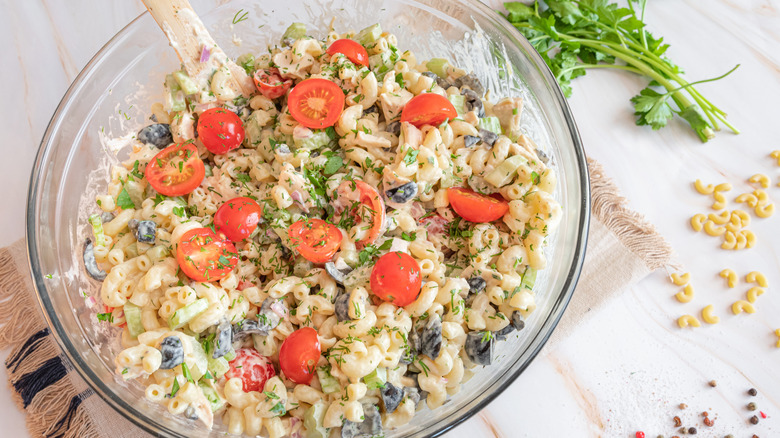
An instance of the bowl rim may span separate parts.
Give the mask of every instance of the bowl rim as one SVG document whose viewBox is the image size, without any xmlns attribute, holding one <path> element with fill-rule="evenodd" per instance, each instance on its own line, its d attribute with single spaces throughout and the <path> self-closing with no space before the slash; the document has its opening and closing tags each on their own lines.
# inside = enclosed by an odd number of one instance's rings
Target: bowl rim
<svg viewBox="0 0 780 438">
<path fill-rule="evenodd" d="M 36 258 L 38 241 L 35 232 L 36 205 L 35 198 L 39 185 L 39 176 L 44 160 L 48 154 L 53 132 L 63 121 L 61 114 L 68 107 L 71 96 L 85 86 L 83 79 L 93 73 L 94 68 L 114 45 L 128 34 L 138 21 L 142 20 L 149 11 L 144 11 L 128 23 L 103 45 L 76 76 L 59 102 L 48 124 L 38 149 L 31 173 L 27 199 L 25 235 L 28 262 L 37 301 L 52 335 L 72 367 L 94 392 L 115 411 L 128 421 L 152 435 L 178 437 L 177 433 L 137 410 L 123 399 L 112 397 L 110 390 L 75 351 L 75 345 L 65 336 L 60 335 L 66 331 L 58 319 L 50 316 L 56 313 L 47 295 L 41 292 L 46 290 L 43 274 Z M 554 331 L 570 301 L 580 276 L 585 257 L 591 214 L 590 206 L 591 192 L 587 162 L 579 131 L 567 101 L 551 71 L 539 54 L 520 32 L 503 20 L 495 20 L 507 31 L 517 39 L 537 65 L 542 76 L 552 85 L 552 94 L 565 120 L 573 145 L 578 171 L 577 180 L 582 191 L 579 206 L 581 212 L 577 226 L 577 240 L 574 244 L 573 261 L 563 285 L 562 292 L 553 304 L 551 314 L 542 322 L 542 326 L 549 326 L 549 330 L 541 335 L 541 339 L 531 352 L 527 362 L 507 372 L 503 385 L 497 386 L 474 406 L 450 422 L 433 426 L 428 436 L 439 436 L 455 428 L 479 412 L 505 391 L 536 358 Z M 495 19 L 502 18 L 497 12 L 478 0 L 461 0 L 470 6 Z"/>
</svg>

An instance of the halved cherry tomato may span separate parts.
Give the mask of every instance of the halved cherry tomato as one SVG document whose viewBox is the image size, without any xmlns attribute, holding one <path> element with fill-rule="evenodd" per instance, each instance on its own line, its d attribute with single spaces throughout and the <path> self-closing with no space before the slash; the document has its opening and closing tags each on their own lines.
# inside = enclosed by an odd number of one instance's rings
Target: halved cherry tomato
<svg viewBox="0 0 780 438">
<path fill-rule="evenodd" d="M 338 190 L 340 194 L 346 194 L 346 199 L 355 199 L 355 194 L 360 204 L 354 204 L 350 206 L 348 213 L 359 223 L 364 223 L 369 227 L 368 232 L 366 237 L 356 242 L 359 248 L 373 243 L 381 234 L 383 230 L 385 221 L 385 204 L 382 198 L 376 190 L 372 186 L 362 181 L 356 180 L 354 181 L 343 181 L 340 185 Z M 359 193 L 354 194 L 355 190 Z"/>
<path fill-rule="evenodd" d="M 239 197 L 230 200 L 221 205 L 214 216 L 214 222 L 217 233 L 222 233 L 230 240 L 234 242 L 238 242 L 250 236 L 255 230 L 262 216 L 263 210 L 261 206 L 251 198 L 245 197 Z"/>
<path fill-rule="evenodd" d="M 230 369 L 225 374 L 226 379 L 235 378 L 240 378 L 242 381 L 242 388 L 244 392 L 258 391 L 262 391 L 267 380 L 275 376 L 276 372 L 270 359 L 262 355 L 252 348 L 243 348 L 236 351 L 236 357 L 229 362 Z"/>
<path fill-rule="evenodd" d="M 203 112 L 199 117 L 197 125 L 198 137 L 207 149 L 215 154 L 223 154 L 240 146 L 245 137 L 245 132 L 242 121 L 236 114 L 229 110 L 221 108 L 212 108 Z"/>
<path fill-rule="evenodd" d="M 421 278 L 419 265 L 410 255 L 400 252 L 390 252 L 379 258 L 373 268 L 370 279 L 371 291 L 378 297 L 399 307 L 408 305 L 415 301 L 421 290 Z"/>
<path fill-rule="evenodd" d="M 424 93 L 414 97 L 404 106 L 401 116 L 401 122 L 407 122 L 419 128 L 425 125 L 429 125 L 438 126 L 446 120 L 458 117 L 457 111 L 453 105 L 447 98 L 435 93 Z"/>
<path fill-rule="evenodd" d="M 292 85 L 293 81 L 290 79 L 283 79 L 276 68 L 272 68 L 267 70 L 258 70 L 255 72 L 253 77 L 256 87 L 262 95 L 269 99 L 275 99 L 285 95 Z"/>
<path fill-rule="evenodd" d="M 321 354 L 321 349 L 317 331 L 310 327 L 303 327 L 290 334 L 284 341 L 279 351 L 279 358 L 280 368 L 287 378 L 298 384 L 309 384 L 315 373 L 315 369 Z"/>
<path fill-rule="evenodd" d="M 306 127 L 314 129 L 321 129 L 331 126 L 337 121 L 343 110 L 345 101 L 345 96 L 341 88 L 333 82 L 320 78 L 310 78 L 299 83 L 293 88 L 288 97 L 288 106 L 290 113 L 294 119 Z"/>
<path fill-rule="evenodd" d="M 305 220 L 300 220 L 292 224 L 288 230 L 288 234 L 294 249 L 298 251 L 304 258 L 314 263 L 325 263 L 329 261 L 339 248 L 343 237 L 340 230 L 335 226 L 317 218 L 313 218 Z"/>
<path fill-rule="evenodd" d="M 502 199 L 498 199 L 492 196 L 483 195 L 466 188 L 458 187 L 452 187 L 447 189 L 449 202 L 453 209 L 459 216 L 468 221 L 478 223 L 491 222 L 499 219 L 507 213 L 509 209 L 508 203 Z"/>
<path fill-rule="evenodd" d="M 238 258 L 235 246 L 230 242 L 218 236 L 210 228 L 195 228 L 184 233 L 180 239 L 176 251 L 176 255 L 181 271 L 193 280 L 202 282 L 204 281 L 211 282 L 219 280 L 230 274 L 237 264 Z"/>
<path fill-rule="evenodd" d="M 340 39 L 333 42 L 326 51 L 326 53 L 332 56 L 336 53 L 343 53 L 352 63 L 368 67 L 369 66 L 368 55 L 366 49 L 362 45 L 355 41 L 350 39 Z"/>
<path fill-rule="evenodd" d="M 150 161 L 145 170 L 145 177 L 156 191 L 166 196 L 181 196 L 189 193 L 199 186 L 205 176 L 205 168 L 203 162 L 199 157 L 196 146 L 190 143 L 172 145 L 162 150 Z"/>
</svg>

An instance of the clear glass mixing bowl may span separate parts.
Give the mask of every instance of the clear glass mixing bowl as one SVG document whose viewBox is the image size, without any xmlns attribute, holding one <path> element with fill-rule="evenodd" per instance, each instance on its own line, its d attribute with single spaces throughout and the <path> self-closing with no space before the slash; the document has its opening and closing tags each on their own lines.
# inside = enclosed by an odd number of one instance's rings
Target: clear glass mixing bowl
<svg viewBox="0 0 780 438">
<path fill-rule="evenodd" d="M 436 436 L 466 420 L 501 393 L 528 366 L 553 331 L 572 294 L 583 262 L 589 215 L 589 189 L 586 163 L 576 126 L 566 102 L 544 62 L 521 35 L 490 8 L 475 0 L 458 2 L 439 0 L 292 0 L 265 2 L 246 0 L 205 0 L 192 2 L 219 44 L 233 57 L 248 51 L 258 53 L 278 40 L 290 21 L 305 22 L 312 35 L 324 36 L 333 16 L 336 30 L 360 29 L 376 22 L 397 35 L 400 47 L 413 50 L 419 59 L 445 57 L 469 71 L 475 71 L 495 97 L 518 95 L 525 97 L 524 128 L 551 157 L 560 182 L 555 195 L 563 207 L 563 221 L 548 246 L 549 266 L 540 276 L 536 286 L 538 307 L 521 333 L 498 345 L 497 360 L 487 369 L 479 371 L 445 405 L 428 415 L 418 413 L 412 423 L 392 432 L 388 436 Z M 110 145 L 100 140 L 134 132 L 147 123 L 150 105 L 161 98 L 164 73 L 179 69 L 178 59 L 149 14 L 142 14 L 108 42 L 83 70 L 63 98 L 46 131 L 32 173 L 27 212 L 27 234 L 30 262 L 40 304 L 54 335 L 77 372 L 111 406 L 138 426 L 158 436 L 223 436 L 225 429 L 218 425 L 210 434 L 168 414 L 164 407 L 145 402 L 141 386 L 132 381 L 124 382 L 113 372 L 113 359 L 119 347 L 115 332 L 96 322 L 94 304 L 83 296 L 96 296 L 99 285 L 83 274 L 82 245 L 90 230 L 85 217 L 96 211 L 94 194 L 105 189 L 109 164 L 118 160 Z M 248 20 L 232 25 L 233 17 L 240 8 L 250 12 Z M 243 41 L 237 48 L 236 37 Z"/>
</svg>

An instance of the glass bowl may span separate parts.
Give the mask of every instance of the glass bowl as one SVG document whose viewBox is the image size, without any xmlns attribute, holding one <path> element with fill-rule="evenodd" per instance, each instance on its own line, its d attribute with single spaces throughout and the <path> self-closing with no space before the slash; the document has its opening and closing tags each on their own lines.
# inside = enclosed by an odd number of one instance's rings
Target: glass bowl
<svg viewBox="0 0 780 438">
<path fill-rule="evenodd" d="M 550 266 L 540 274 L 536 288 L 538 306 L 523 331 L 497 346 L 497 359 L 488 369 L 480 370 L 445 405 L 428 415 L 418 413 L 413 422 L 388 434 L 392 436 L 429 436 L 441 434 L 469 418 L 501 393 L 533 360 L 556 326 L 574 290 L 583 260 L 590 212 L 590 199 L 586 160 L 571 112 L 550 71 L 528 42 L 499 15 L 477 0 L 455 2 L 440 0 L 329 0 L 325 1 L 289 0 L 272 2 L 207 0 L 192 2 L 218 43 L 233 57 L 248 51 L 257 53 L 279 40 L 290 21 L 304 22 L 312 35 L 323 37 L 333 17 L 337 31 L 358 30 L 376 22 L 397 35 L 400 48 L 413 50 L 419 59 L 444 56 L 466 70 L 475 72 L 494 96 L 520 95 L 524 98 L 523 129 L 549 154 L 560 181 L 555 195 L 563 207 L 562 223 L 546 249 Z M 164 74 L 179 68 L 179 61 L 149 14 L 144 13 L 111 39 L 80 73 L 62 100 L 45 133 L 32 173 L 28 199 L 27 236 L 30 262 L 39 301 L 53 334 L 75 369 L 110 406 L 132 422 L 156 436 L 223 436 L 226 430 L 218 424 L 212 432 L 194 428 L 159 405 L 145 402 L 141 385 L 133 381 L 123 382 L 113 371 L 113 359 L 120 347 L 115 332 L 95 319 L 98 286 L 84 274 L 81 256 L 84 239 L 91 234 L 85 217 L 97 211 L 94 194 L 106 191 L 109 166 L 128 153 L 119 143 L 104 140 L 135 132 L 147 123 L 151 104 L 161 99 Z M 249 12 L 247 21 L 231 23 L 239 8 Z"/>
</svg>

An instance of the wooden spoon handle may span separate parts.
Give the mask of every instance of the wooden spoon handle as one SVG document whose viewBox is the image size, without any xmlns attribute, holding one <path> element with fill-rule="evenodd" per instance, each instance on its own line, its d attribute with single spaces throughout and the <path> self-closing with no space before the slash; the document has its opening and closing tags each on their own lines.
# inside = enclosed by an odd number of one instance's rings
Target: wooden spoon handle
<svg viewBox="0 0 780 438">
<path fill-rule="evenodd" d="M 171 45 L 176 52 L 188 75 L 199 85 L 206 84 L 212 74 L 222 66 L 226 66 L 230 71 L 236 90 L 241 92 L 247 98 L 254 92 L 252 82 L 243 69 L 235 64 L 216 43 L 190 4 L 188 0 L 142 0 L 147 9 L 168 38 Z M 204 51 L 208 52 L 207 56 Z"/>
</svg>

